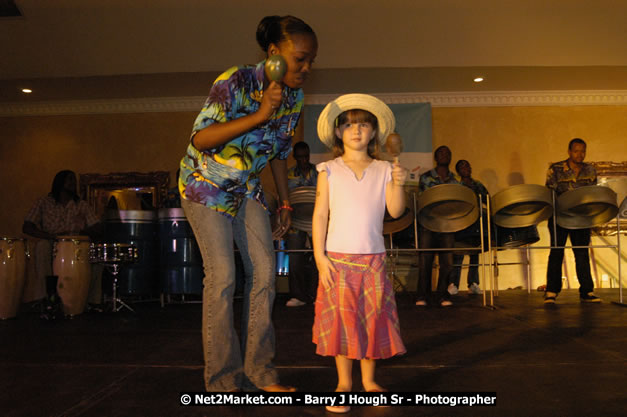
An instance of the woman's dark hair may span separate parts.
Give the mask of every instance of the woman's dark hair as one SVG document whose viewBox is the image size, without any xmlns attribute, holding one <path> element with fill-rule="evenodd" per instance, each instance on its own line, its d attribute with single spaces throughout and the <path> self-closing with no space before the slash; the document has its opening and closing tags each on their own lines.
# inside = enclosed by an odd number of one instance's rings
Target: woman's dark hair
<svg viewBox="0 0 627 417">
<path fill-rule="evenodd" d="M 369 156 L 374 159 L 378 159 L 380 148 L 379 143 L 377 139 L 378 135 L 378 121 L 375 115 L 365 110 L 357 109 L 349 110 L 342 113 L 338 116 L 335 122 L 335 126 L 338 127 L 348 122 L 353 123 L 361 123 L 366 122 L 371 124 L 375 133 L 374 138 L 369 142 L 367 151 Z M 333 148 L 333 153 L 336 158 L 344 154 L 344 144 L 341 138 L 336 136 Z"/>
<path fill-rule="evenodd" d="M 256 39 L 262 50 L 267 53 L 269 45 L 273 43 L 277 45 L 281 42 L 288 39 L 295 34 L 309 34 L 316 38 L 315 32 L 309 25 L 300 19 L 290 15 L 282 16 L 275 15 L 264 17 L 259 23 L 256 34 Z"/>
<path fill-rule="evenodd" d="M 50 194 L 56 202 L 59 202 L 61 193 L 64 190 L 65 182 L 68 176 L 72 176 L 76 179 L 76 176 L 74 172 L 70 170 L 62 170 L 56 174 L 53 180 L 52 184 L 52 188 Z M 77 196 L 74 190 L 72 197 L 75 201 L 78 201 L 78 194 Z"/>
</svg>

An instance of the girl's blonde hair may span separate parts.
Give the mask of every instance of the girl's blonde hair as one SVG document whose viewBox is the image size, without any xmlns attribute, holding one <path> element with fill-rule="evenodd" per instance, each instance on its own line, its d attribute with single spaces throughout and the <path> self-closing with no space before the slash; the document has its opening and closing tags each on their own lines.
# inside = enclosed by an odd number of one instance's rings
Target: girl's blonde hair
<svg viewBox="0 0 627 417">
<path fill-rule="evenodd" d="M 375 134 L 368 144 L 367 152 L 370 157 L 374 159 L 379 159 L 380 150 L 380 146 L 377 139 L 378 135 L 378 121 L 375 115 L 365 110 L 359 109 L 351 109 L 340 114 L 335 121 L 335 127 L 338 127 L 348 122 L 353 123 L 361 123 L 366 122 L 371 124 L 375 133 Z M 339 157 L 345 153 L 343 140 L 336 135 L 333 147 L 333 153 L 334 157 Z"/>
</svg>

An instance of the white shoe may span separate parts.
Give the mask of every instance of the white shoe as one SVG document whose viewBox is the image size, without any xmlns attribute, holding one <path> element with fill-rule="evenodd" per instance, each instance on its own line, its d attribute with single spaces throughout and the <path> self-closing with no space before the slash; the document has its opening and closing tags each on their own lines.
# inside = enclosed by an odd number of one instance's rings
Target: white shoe
<svg viewBox="0 0 627 417">
<path fill-rule="evenodd" d="M 306 303 L 296 298 L 292 298 L 286 302 L 286 306 L 291 307 L 297 307 L 305 305 Z"/>
<path fill-rule="evenodd" d="M 449 285 L 447 290 L 450 295 L 454 295 L 458 294 L 458 287 L 453 283 L 449 284 Z"/>
<path fill-rule="evenodd" d="M 470 294 L 479 295 L 483 293 L 483 291 L 482 291 L 477 283 L 472 283 L 468 288 L 469 295 Z"/>
</svg>

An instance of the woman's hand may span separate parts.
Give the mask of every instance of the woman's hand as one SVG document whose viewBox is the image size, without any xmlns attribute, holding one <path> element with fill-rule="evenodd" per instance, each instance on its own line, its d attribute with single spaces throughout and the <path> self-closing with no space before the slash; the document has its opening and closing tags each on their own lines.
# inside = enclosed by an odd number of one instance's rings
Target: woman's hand
<svg viewBox="0 0 627 417">
<path fill-rule="evenodd" d="M 290 228 L 291 224 L 291 214 L 290 210 L 286 209 L 281 209 L 277 217 L 277 221 L 275 227 L 273 231 L 273 239 L 277 240 L 284 236 Z"/>
<path fill-rule="evenodd" d="M 283 98 L 282 93 L 282 85 L 274 81 L 271 81 L 267 89 L 264 90 L 262 99 L 261 104 L 257 112 L 262 116 L 265 121 L 269 120 L 280 106 Z"/>
<path fill-rule="evenodd" d="M 332 273 L 338 273 L 332 262 L 327 256 L 323 255 L 323 256 L 316 257 L 316 263 L 318 270 L 320 283 L 322 283 L 324 289 L 327 290 L 333 287 L 335 283 L 333 277 Z"/>
</svg>

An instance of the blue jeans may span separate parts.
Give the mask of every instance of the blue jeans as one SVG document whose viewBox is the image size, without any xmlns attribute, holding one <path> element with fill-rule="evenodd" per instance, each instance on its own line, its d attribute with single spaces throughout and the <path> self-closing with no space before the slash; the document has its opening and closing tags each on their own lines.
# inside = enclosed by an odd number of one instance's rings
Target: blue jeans
<svg viewBox="0 0 627 417">
<path fill-rule="evenodd" d="M 471 264 L 468 268 L 467 280 L 467 284 L 469 288 L 474 283 L 479 284 L 478 266 L 479 260 L 479 254 L 476 252 L 472 252 L 469 255 L 469 263 Z M 453 267 L 449 279 L 449 284 L 451 283 L 455 284 L 459 288 L 462 267 L 457 265 L 461 265 L 463 262 L 464 255 L 453 254 Z"/>
<path fill-rule="evenodd" d="M 426 300 L 431 292 L 431 281 L 433 260 L 435 252 L 431 251 L 420 252 L 419 259 L 419 274 L 417 286 L 417 300 Z M 444 249 L 453 248 L 454 244 L 454 233 L 441 233 L 433 232 L 421 226 L 419 232 L 419 236 L 420 248 L 442 248 Z M 439 267 L 439 271 L 437 287 L 437 294 L 440 299 L 449 299 L 450 295 L 447 291 L 448 281 L 453 261 L 453 252 L 444 250 L 438 252 Z"/>
<path fill-rule="evenodd" d="M 242 387 L 246 378 L 259 388 L 278 383 L 278 376 L 272 362 L 275 352 L 275 336 L 271 316 L 275 295 L 275 261 L 272 235 L 268 212 L 257 202 L 246 199 L 233 221 L 215 211 L 200 204 L 183 200 L 182 206 L 193 230 L 201 252 L 204 264 L 202 336 L 205 365 L 204 377 L 206 391 L 227 391 Z M 240 344 L 234 327 L 233 314 L 233 299 L 236 283 L 236 274 L 233 245 L 233 240 L 240 250 L 245 272 L 244 298 Z"/>
</svg>

